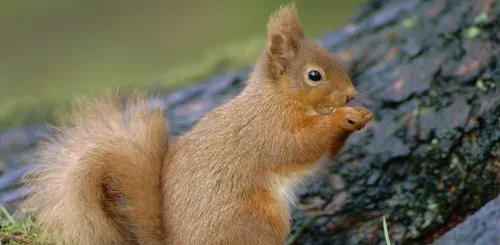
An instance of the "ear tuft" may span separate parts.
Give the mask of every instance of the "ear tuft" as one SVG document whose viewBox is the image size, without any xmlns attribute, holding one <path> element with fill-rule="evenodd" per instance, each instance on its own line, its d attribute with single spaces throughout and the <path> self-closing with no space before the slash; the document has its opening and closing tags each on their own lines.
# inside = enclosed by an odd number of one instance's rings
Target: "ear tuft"
<svg viewBox="0 0 500 245">
<path fill-rule="evenodd" d="M 295 39 L 295 40 L 304 38 L 304 32 L 299 18 L 297 9 L 294 3 L 281 5 L 271 16 L 267 24 L 267 28 L 268 36 L 275 34 L 280 34 L 284 35 L 288 39 Z"/>
<path fill-rule="evenodd" d="M 304 33 L 299 19 L 298 18 L 297 10 L 294 3 L 290 4 L 282 5 L 276 12 L 272 14 L 267 25 L 268 36 L 267 55 L 269 58 L 267 65 L 270 75 L 277 79 L 282 75 L 298 51 L 300 40 L 304 38 Z"/>
</svg>

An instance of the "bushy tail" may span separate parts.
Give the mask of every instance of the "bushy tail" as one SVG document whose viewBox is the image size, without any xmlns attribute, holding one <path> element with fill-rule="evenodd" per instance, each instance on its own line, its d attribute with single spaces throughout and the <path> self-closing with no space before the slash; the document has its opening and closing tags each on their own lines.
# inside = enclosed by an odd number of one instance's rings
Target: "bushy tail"
<svg viewBox="0 0 500 245">
<path fill-rule="evenodd" d="M 55 244 L 75 245 L 162 244 L 163 235 L 160 173 L 168 145 L 168 131 L 161 107 L 152 109 L 144 94 L 132 93 L 122 97 L 115 93 L 108 93 L 95 99 L 79 101 L 72 113 L 70 122 L 63 123 L 55 128 L 55 134 L 40 146 L 37 155 L 37 165 L 25 178 L 26 184 L 34 188 L 34 192 L 23 202 L 28 209 L 33 209 L 43 233 Z"/>
</svg>

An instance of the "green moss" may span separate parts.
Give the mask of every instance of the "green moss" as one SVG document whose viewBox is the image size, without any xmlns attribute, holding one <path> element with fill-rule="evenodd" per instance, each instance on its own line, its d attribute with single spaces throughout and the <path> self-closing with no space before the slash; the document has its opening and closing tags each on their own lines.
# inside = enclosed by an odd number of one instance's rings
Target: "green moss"
<svg viewBox="0 0 500 245">
<path fill-rule="evenodd" d="M 475 22 L 475 23 L 480 24 L 485 22 L 488 18 L 488 13 L 484 12 L 482 12 L 482 13 L 477 16 L 476 15 Z"/>
<path fill-rule="evenodd" d="M 481 33 L 481 29 L 479 27 L 475 26 L 472 26 L 466 29 L 464 34 L 467 39 L 473 39 L 477 38 L 480 34 Z"/>
<path fill-rule="evenodd" d="M 403 27 L 408 28 L 406 29 L 410 29 L 414 27 L 418 24 L 419 20 L 420 19 L 416 16 L 412 16 L 412 17 L 405 18 L 402 23 Z"/>
<path fill-rule="evenodd" d="M 34 216 L 28 213 L 22 214 L 15 217 L 10 214 L 4 207 L 0 207 L 1 214 L 0 217 L 0 244 L 11 245 L 29 244 L 34 245 L 40 245 L 44 244 L 41 240 L 39 235 L 39 231 L 36 225 Z"/>
<path fill-rule="evenodd" d="M 488 90 L 487 86 L 485 86 L 484 81 L 480 79 L 480 81 L 479 79 L 476 83 L 476 87 L 482 92 L 487 92 Z"/>
</svg>

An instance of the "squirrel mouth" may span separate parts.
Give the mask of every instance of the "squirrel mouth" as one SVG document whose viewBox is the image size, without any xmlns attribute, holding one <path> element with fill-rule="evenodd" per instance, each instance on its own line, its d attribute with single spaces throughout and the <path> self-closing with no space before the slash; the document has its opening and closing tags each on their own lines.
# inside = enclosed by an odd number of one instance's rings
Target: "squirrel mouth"
<svg viewBox="0 0 500 245">
<path fill-rule="evenodd" d="M 335 107 L 328 105 L 323 105 L 321 106 L 317 109 L 317 113 L 322 116 L 325 116 L 330 115 L 335 111 Z"/>
</svg>

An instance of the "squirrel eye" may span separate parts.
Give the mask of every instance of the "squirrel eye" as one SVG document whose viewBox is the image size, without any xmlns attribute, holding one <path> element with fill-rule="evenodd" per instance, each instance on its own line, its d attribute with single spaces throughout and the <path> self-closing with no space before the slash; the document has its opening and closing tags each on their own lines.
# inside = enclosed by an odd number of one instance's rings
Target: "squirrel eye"
<svg viewBox="0 0 500 245">
<path fill-rule="evenodd" d="M 308 76 L 308 78 L 312 81 L 318 82 L 319 81 L 322 79 L 321 73 L 320 72 L 316 70 L 311 70 L 313 71 L 309 71 Z"/>
</svg>

